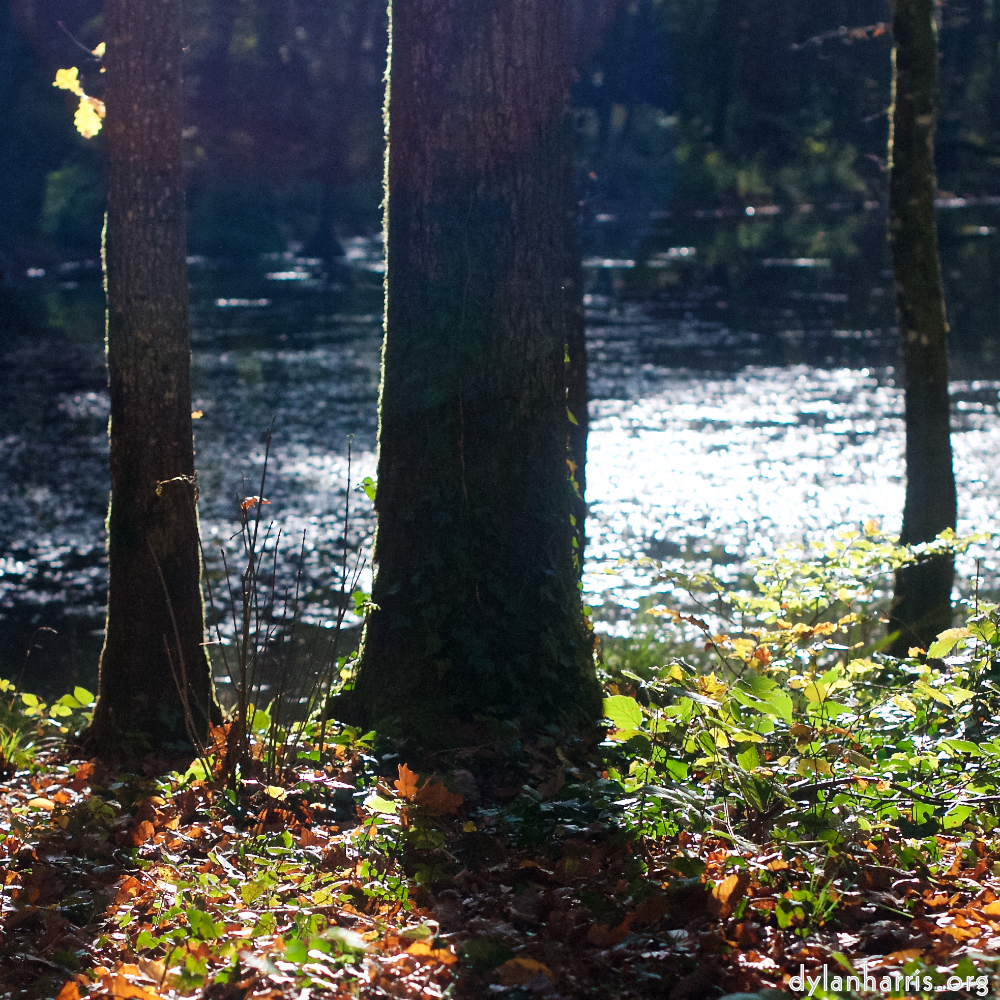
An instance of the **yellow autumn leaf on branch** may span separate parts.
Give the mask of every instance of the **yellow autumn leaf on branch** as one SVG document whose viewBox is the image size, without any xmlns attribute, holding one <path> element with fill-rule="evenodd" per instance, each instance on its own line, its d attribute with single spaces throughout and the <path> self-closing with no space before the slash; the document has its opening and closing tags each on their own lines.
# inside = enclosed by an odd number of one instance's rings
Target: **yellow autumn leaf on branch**
<svg viewBox="0 0 1000 1000">
<path fill-rule="evenodd" d="M 86 138 L 92 138 L 101 130 L 102 121 L 105 116 L 105 106 L 103 101 L 89 96 L 83 91 L 77 67 L 57 70 L 53 86 L 70 92 L 79 97 L 79 103 L 74 116 L 74 124 L 80 134 Z M 93 53 L 99 57 L 103 54 L 103 42 Z"/>
<path fill-rule="evenodd" d="M 103 102 L 97 99 L 86 96 L 82 96 L 74 117 L 74 124 L 80 134 L 86 138 L 93 138 L 101 129 L 103 119 L 105 115 L 105 107 Z"/>
<path fill-rule="evenodd" d="M 79 78 L 79 69 L 75 66 L 70 68 L 57 70 L 53 86 L 57 88 L 67 90 L 76 95 L 82 97 L 84 93 Z"/>
</svg>

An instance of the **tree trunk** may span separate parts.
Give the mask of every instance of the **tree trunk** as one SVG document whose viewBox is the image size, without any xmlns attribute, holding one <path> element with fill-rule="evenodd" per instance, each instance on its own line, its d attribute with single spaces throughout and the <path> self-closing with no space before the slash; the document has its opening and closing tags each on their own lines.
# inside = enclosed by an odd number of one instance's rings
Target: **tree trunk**
<svg viewBox="0 0 1000 1000">
<path fill-rule="evenodd" d="M 585 399 L 579 278 L 569 263 L 576 248 L 567 107 L 571 71 L 566 0 L 409 0 L 391 5 L 386 202 L 387 259 L 386 320 L 381 392 L 373 612 L 368 622 L 354 698 L 367 722 L 439 745 L 468 738 L 453 723 L 485 716 L 518 720 L 530 729 L 548 722 L 595 720 L 601 706 L 589 634 L 582 612 L 573 516 L 582 530 L 582 510 L 568 462 L 574 462 L 581 482 Z"/>
<path fill-rule="evenodd" d="M 108 519 L 109 595 L 105 643 L 101 658 L 98 699 L 90 738 L 101 755 L 130 758 L 206 736 L 209 713 L 214 710 L 211 676 L 205 650 L 189 378 L 184 192 L 181 164 L 181 51 L 177 0 L 105 0 L 104 9 L 109 184 L 105 250 L 107 301 L 107 359 L 111 402 L 110 453 L 112 491 Z"/>
<path fill-rule="evenodd" d="M 956 497 L 950 441 L 946 321 L 933 204 L 936 186 L 934 148 L 937 49 L 932 0 L 894 0 L 893 102 L 891 111 L 889 236 L 893 255 L 897 311 L 902 347 L 904 376 L 907 480 L 901 542 L 905 544 L 925 543 L 956 524 Z M 937 634 L 951 625 L 952 556 L 943 555 L 898 571 L 889 629 L 900 634 L 891 647 L 894 654 L 903 656 L 911 645 L 926 648 Z"/>
</svg>

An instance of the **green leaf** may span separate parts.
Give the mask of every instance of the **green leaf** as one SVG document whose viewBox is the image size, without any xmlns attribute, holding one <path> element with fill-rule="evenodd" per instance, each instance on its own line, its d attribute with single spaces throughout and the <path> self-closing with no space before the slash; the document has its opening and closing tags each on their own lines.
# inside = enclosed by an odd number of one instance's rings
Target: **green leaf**
<svg viewBox="0 0 1000 1000">
<path fill-rule="evenodd" d="M 567 407 L 566 411 L 569 422 L 575 426 L 579 426 L 578 421 L 568 407 Z"/>
<path fill-rule="evenodd" d="M 398 805 L 397 801 L 386 799 L 376 794 L 366 799 L 364 804 L 367 809 L 372 812 L 389 815 L 394 814 L 398 811 Z"/>
<path fill-rule="evenodd" d="M 361 485 L 370 502 L 375 502 L 376 496 L 377 482 L 370 477 L 366 477 L 361 481 Z"/>
<path fill-rule="evenodd" d="M 617 729 L 638 730 L 641 726 L 643 717 L 642 708 L 634 698 L 622 695 L 615 695 L 604 700 L 603 706 L 604 716 L 609 719 Z"/>
<path fill-rule="evenodd" d="M 350 951 L 363 952 L 368 950 L 368 945 L 360 934 L 349 929 L 338 927 L 332 927 L 325 932 L 323 936 L 328 940 L 332 942 L 342 951 Z"/>
<path fill-rule="evenodd" d="M 30 708 L 35 708 L 39 705 L 39 700 L 36 695 L 25 692 L 24 691 L 20 696 L 23 703 Z"/>
<path fill-rule="evenodd" d="M 967 754 L 975 756 L 982 756 L 982 749 L 976 744 L 966 740 L 958 739 L 947 739 L 941 741 L 941 747 L 956 754 Z"/>
<path fill-rule="evenodd" d="M 947 812 L 942 819 L 942 825 L 944 829 L 952 829 L 961 825 L 974 811 L 973 807 L 965 805 L 956 805 Z"/>
<path fill-rule="evenodd" d="M 435 932 L 434 928 L 427 924 L 421 922 L 421 924 L 404 929 L 399 936 L 408 940 L 422 940 L 434 936 Z"/>
<path fill-rule="evenodd" d="M 960 639 L 972 637 L 973 633 L 970 629 L 965 627 L 944 630 L 930 646 L 927 652 L 927 656 L 933 658 L 945 658 Z"/>
<path fill-rule="evenodd" d="M 749 772 L 760 766 L 759 756 L 755 747 L 752 745 L 736 756 L 737 763 L 745 770 Z"/>
<path fill-rule="evenodd" d="M 256 881 L 258 882 L 243 883 L 239 888 L 240 895 L 245 905 L 249 906 L 267 891 L 268 885 L 266 881 Z"/>
<path fill-rule="evenodd" d="M 304 963 L 308 960 L 308 949 L 305 943 L 299 938 L 291 938 L 285 942 L 285 947 L 283 956 L 284 960 L 291 963 L 300 965 Z"/>
<path fill-rule="evenodd" d="M 73 697 L 83 706 L 89 706 L 93 704 L 95 700 L 95 696 L 88 690 L 80 686 L 75 686 L 73 693 Z"/>
</svg>

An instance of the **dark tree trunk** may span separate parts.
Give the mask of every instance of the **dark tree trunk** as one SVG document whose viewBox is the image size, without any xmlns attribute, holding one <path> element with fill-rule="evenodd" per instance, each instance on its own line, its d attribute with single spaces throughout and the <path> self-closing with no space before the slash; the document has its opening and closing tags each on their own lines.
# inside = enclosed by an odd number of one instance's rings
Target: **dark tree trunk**
<svg viewBox="0 0 1000 1000">
<path fill-rule="evenodd" d="M 205 651 L 189 381 L 184 193 L 181 169 L 181 84 L 178 0 L 105 0 L 104 13 L 109 181 L 105 260 L 108 307 L 107 352 L 111 406 L 111 502 L 108 519 L 109 597 L 105 643 L 100 662 L 99 695 L 90 738 L 102 755 L 128 757 L 190 741 L 183 704 L 188 703 L 197 735 L 204 736 L 214 703 L 210 671 Z"/>
<path fill-rule="evenodd" d="M 902 347 L 904 373 L 907 481 L 901 540 L 904 544 L 925 543 L 956 524 L 956 498 L 950 438 L 947 347 L 947 332 L 933 203 L 936 189 L 934 149 L 937 50 L 932 0 L 894 0 L 893 101 L 891 115 L 889 236 L 893 255 L 897 311 Z M 939 632 L 950 627 L 953 558 L 945 554 L 897 572 L 890 630 L 900 632 L 891 652 L 903 656 L 911 645 L 926 648 Z"/>
<path fill-rule="evenodd" d="M 575 247 L 567 105 L 570 77 L 568 5 L 564 0 L 408 0 L 391 4 L 389 130 L 386 185 L 387 293 L 380 413 L 375 586 L 354 698 L 367 722 L 419 736 L 427 745 L 464 739 L 452 721 L 485 716 L 519 720 L 529 728 L 551 722 L 593 720 L 601 713 L 591 642 L 582 611 L 573 515 L 582 529 L 582 511 L 567 461 L 577 462 L 576 479 L 581 482 L 586 405 L 579 276 L 570 264 Z"/>
</svg>

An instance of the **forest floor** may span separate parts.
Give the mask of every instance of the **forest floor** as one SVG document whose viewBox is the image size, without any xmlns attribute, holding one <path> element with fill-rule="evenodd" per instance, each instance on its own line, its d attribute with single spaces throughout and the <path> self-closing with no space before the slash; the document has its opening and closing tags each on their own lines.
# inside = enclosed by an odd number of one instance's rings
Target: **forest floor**
<svg viewBox="0 0 1000 1000">
<path fill-rule="evenodd" d="M 0 996 L 15 998 L 274 998 L 365 997 L 648 998 L 714 1000 L 727 994 L 781 991 L 792 996 L 997 996 L 997 958 L 1000 953 L 1000 842 L 941 834 L 935 859 L 914 856 L 903 837 L 886 832 L 856 840 L 832 857 L 822 843 L 754 842 L 711 829 L 645 837 L 614 820 L 616 788 L 593 749 L 552 738 L 523 746 L 517 759 L 454 758 L 436 774 L 414 772 L 396 755 L 376 757 L 370 743 L 347 731 L 330 763 L 276 783 L 227 777 L 221 740 L 212 777 L 173 773 L 166 778 L 127 774 L 53 748 L 7 776 L 2 798 L 3 878 Z"/>
</svg>

